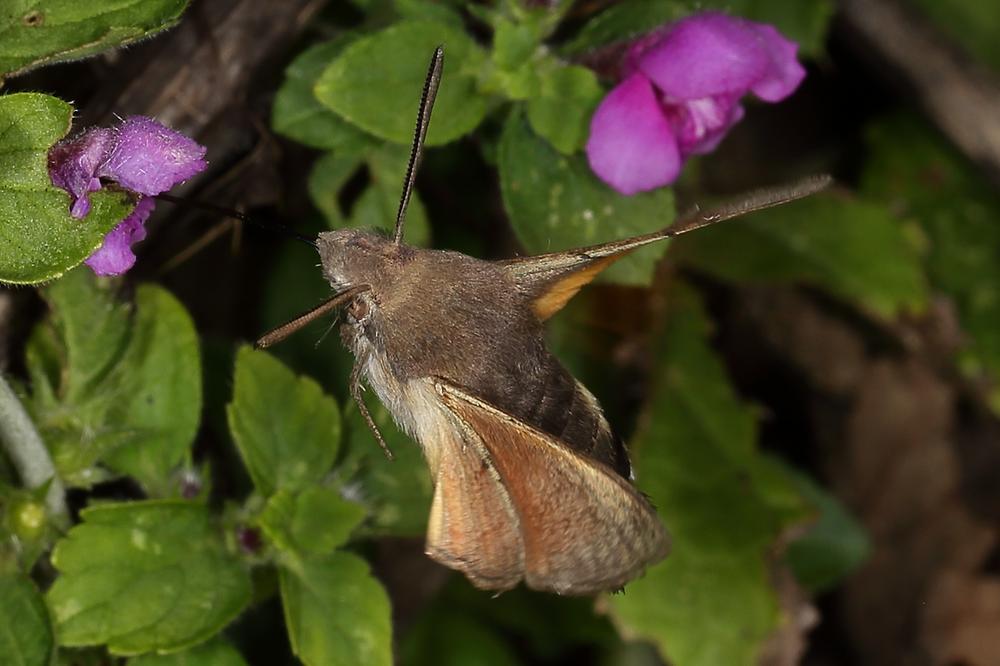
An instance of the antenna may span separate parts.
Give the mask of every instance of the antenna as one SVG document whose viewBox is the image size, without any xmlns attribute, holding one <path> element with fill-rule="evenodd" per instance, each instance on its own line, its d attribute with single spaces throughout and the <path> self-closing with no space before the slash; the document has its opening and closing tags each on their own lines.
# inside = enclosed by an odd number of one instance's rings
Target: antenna
<svg viewBox="0 0 1000 666">
<path fill-rule="evenodd" d="M 414 185 L 417 171 L 422 157 L 423 147 L 427 132 L 434 103 L 442 75 L 443 61 L 443 46 L 438 46 L 435 50 L 430 63 L 421 98 L 416 124 L 411 152 L 396 219 L 394 235 L 394 242 L 398 244 L 402 243 L 404 221 Z"/>
<path fill-rule="evenodd" d="M 358 285 L 335 294 L 314 308 L 271 330 L 257 340 L 254 345 L 255 349 L 266 349 L 283 340 L 301 328 L 331 311 L 339 307 L 361 293 L 369 290 L 368 285 Z"/>
<path fill-rule="evenodd" d="M 316 239 L 308 237 L 281 226 L 269 225 L 248 216 L 236 210 L 197 200 L 174 196 L 162 193 L 154 196 L 156 199 L 177 205 L 201 209 L 235 219 L 257 228 L 280 234 L 307 244 L 316 249 Z"/>
</svg>

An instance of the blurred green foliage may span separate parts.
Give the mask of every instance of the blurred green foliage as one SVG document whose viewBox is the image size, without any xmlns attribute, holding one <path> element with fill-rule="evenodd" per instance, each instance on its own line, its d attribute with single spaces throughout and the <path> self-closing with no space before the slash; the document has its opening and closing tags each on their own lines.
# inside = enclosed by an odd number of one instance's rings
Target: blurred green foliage
<svg viewBox="0 0 1000 666">
<path fill-rule="evenodd" d="M 964 369 L 973 376 L 1000 376 L 1000 231 L 997 225 L 1000 214 L 1000 197 L 994 187 L 922 120 L 909 115 L 898 115 L 885 118 L 870 128 L 871 155 L 862 178 L 862 190 L 867 196 L 888 202 L 895 216 L 904 222 L 916 223 L 923 234 L 927 250 L 924 262 L 926 274 L 934 288 L 948 295 L 957 308 L 962 328 L 970 339 L 962 352 Z M 995 399 L 994 408 L 1000 410 L 1000 399 Z"/>
</svg>

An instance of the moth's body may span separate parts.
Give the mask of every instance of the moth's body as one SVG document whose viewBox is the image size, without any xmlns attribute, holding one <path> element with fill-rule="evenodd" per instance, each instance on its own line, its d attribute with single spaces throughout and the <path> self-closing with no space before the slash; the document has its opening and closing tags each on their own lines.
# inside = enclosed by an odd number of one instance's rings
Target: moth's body
<svg viewBox="0 0 1000 666">
<path fill-rule="evenodd" d="M 366 380 L 403 430 L 419 442 L 427 459 L 435 488 L 427 534 L 427 554 L 445 565 L 463 572 L 478 588 L 508 590 L 523 580 L 531 588 L 571 594 L 588 594 L 620 588 L 668 553 L 668 535 L 650 502 L 632 486 L 626 450 L 613 436 L 597 401 L 545 348 L 542 323 L 607 266 L 637 248 L 726 219 L 802 197 L 827 186 L 829 178 L 813 178 L 794 186 L 758 192 L 733 205 L 702 214 L 696 211 L 659 232 L 585 248 L 501 262 L 482 261 L 458 253 L 412 248 L 401 242 L 404 218 L 441 73 L 443 51 L 439 46 L 432 59 L 418 115 L 416 130 L 393 239 L 349 229 L 320 234 L 313 244 L 320 253 L 324 274 L 336 292 L 333 298 L 257 340 L 265 348 L 337 306 L 348 305 L 342 338 L 357 359 L 350 390 L 379 441 L 384 445 L 361 397 L 361 381 Z"/>
<path fill-rule="evenodd" d="M 458 253 L 413 248 L 368 232 L 345 230 L 321 234 L 317 241 L 325 276 L 337 292 L 367 286 L 348 306 L 341 336 L 360 364 L 361 373 L 400 426 L 421 445 L 437 489 L 428 533 L 428 552 L 438 560 L 464 571 L 476 585 L 490 589 L 508 589 L 524 578 L 532 586 L 570 594 L 618 588 L 667 551 L 666 533 L 646 499 L 631 488 L 629 463 L 622 444 L 615 439 L 596 400 L 545 347 L 542 322 L 533 306 L 538 296 L 517 281 L 505 263 L 481 261 Z M 596 474 L 619 496 L 612 502 L 598 496 L 588 497 L 573 511 L 573 498 L 559 495 L 560 486 L 573 493 L 600 492 L 586 484 L 574 489 L 572 478 Z M 519 479 L 534 485 L 527 493 L 548 492 L 529 506 L 509 490 Z M 544 540 L 558 542 L 558 552 L 532 544 L 534 530 L 545 532 Z M 566 448 L 569 462 L 550 457 L 545 448 Z M 498 433 L 486 433 L 497 413 L 505 417 Z M 594 521 L 614 528 L 615 534 L 594 533 Z M 529 448 L 520 456 L 513 438 Z M 588 469 L 566 469 L 585 460 Z"/>
</svg>

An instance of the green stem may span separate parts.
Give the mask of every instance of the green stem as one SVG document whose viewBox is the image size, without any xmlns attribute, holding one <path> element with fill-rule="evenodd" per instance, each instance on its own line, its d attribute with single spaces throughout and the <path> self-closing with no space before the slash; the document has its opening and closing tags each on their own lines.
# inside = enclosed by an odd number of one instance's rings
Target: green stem
<svg viewBox="0 0 1000 666">
<path fill-rule="evenodd" d="M 46 501 L 47 510 L 51 518 L 61 522 L 67 514 L 63 485 L 57 475 L 52 459 L 37 430 L 23 406 L 4 376 L 0 373 L 0 442 L 17 469 L 25 485 L 31 489 L 37 488 L 50 481 Z"/>
</svg>

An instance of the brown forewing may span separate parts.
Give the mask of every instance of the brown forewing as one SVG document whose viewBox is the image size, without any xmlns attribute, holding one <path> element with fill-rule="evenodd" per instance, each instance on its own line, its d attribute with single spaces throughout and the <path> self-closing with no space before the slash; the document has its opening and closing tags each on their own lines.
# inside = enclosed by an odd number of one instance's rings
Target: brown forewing
<svg viewBox="0 0 1000 666">
<path fill-rule="evenodd" d="M 523 576 L 527 585 L 535 589 L 581 595 L 616 589 L 640 574 L 645 568 L 666 556 L 669 548 L 667 532 L 649 502 L 627 481 L 606 466 L 572 450 L 551 437 L 528 426 L 448 382 L 437 380 L 434 385 L 443 401 L 463 425 L 466 446 L 458 457 L 479 458 L 475 463 L 496 471 L 495 483 L 501 486 L 513 507 L 523 549 Z M 471 497 L 482 488 L 470 486 L 462 495 Z M 441 459 L 441 469 L 453 464 L 473 465 Z M 464 569 L 476 583 L 476 573 Z"/>
<path fill-rule="evenodd" d="M 434 478 L 435 490 L 428 525 L 426 552 L 433 559 L 449 567 L 463 572 L 474 585 L 483 589 L 506 590 L 515 587 L 523 576 L 524 563 L 523 550 L 518 518 L 509 496 L 479 439 L 457 427 L 438 429 L 439 440 L 432 445 L 436 459 Z"/>
</svg>

